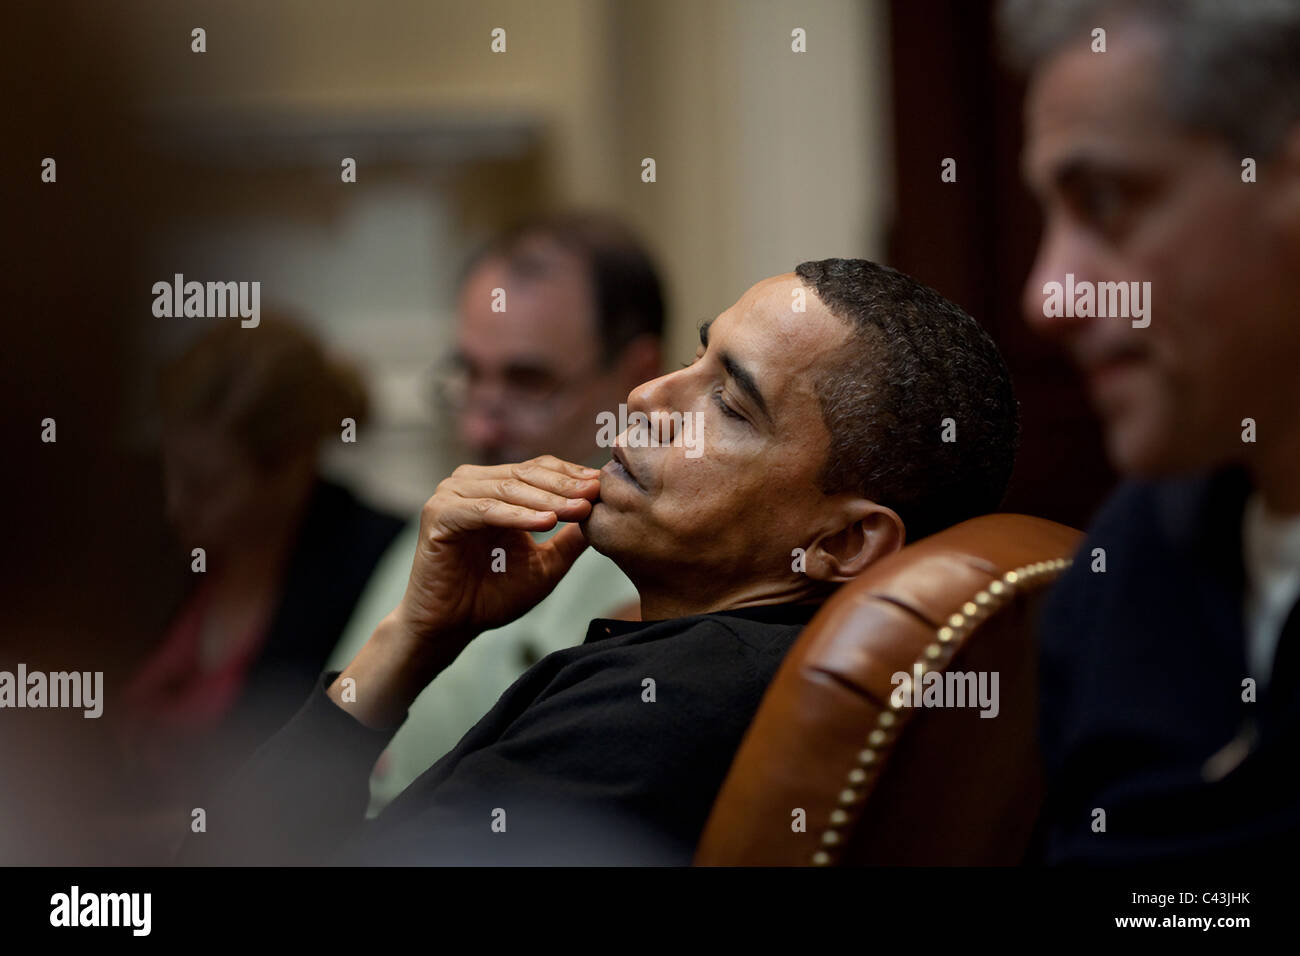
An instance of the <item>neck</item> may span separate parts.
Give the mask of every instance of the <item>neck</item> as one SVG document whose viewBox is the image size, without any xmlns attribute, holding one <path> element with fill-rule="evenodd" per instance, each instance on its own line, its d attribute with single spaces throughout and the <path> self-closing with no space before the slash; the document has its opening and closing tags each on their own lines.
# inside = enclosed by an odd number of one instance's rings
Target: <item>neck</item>
<svg viewBox="0 0 1300 956">
<path fill-rule="evenodd" d="M 663 620 L 728 610 L 777 604 L 802 603 L 821 603 L 834 588 L 805 580 L 790 584 L 776 584 L 765 582 L 740 586 L 721 592 L 715 589 L 707 593 L 695 594 L 684 592 L 679 581 L 672 588 L 636 582 L 641 599 L 641 620 Z"/>
</svg>

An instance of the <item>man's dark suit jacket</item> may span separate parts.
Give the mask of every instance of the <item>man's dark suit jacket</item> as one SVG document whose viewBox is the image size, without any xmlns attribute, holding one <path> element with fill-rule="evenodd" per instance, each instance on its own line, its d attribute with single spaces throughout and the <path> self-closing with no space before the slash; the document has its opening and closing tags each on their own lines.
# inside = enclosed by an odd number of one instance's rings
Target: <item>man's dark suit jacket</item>
<svg viewBox="0 0 1300 956">
<path fill-rule="evenodd" d="M 1296 845 L 1300 826 L 1300 606 L 1293 608 L 1284 626 L 1268 690 L 1253 703 L 1242 700 L 1247 671 L 1241 519 L 1251 485 L 1243 472 L 1233 470 L 1197 479 L 1126 485 L 1104 506 L 1074 564 L 1052 594 L 1041 623 L 1041 736 L 1049 789 L 1045 821 L 1047 862 L 1113 863 L 1257 858 Z M 1246 757 L 1221 779 L 1207 779 L 1204 764 L 1240 735 L 1254 742 Z M 1094 571 L 1094 549 L 1105 549 L 1105 572 Z M 1104 811 L 1105 832 L 1093 829 L 1097 810 Z"/>
<path fill-rule="evenodd" d="M 583 644 L 547 655 L 519 678 L 455 748 L 422 775 L 374 820 L 365 821 L 370 769 L 396 729 L 372 730 L 357 722 L 325 694 L 337 673 L 324 673 L 299 713 L 253 757 L 228 789 L 205 807 L 207 832 L 190 835 L 180 857 L 184 863 L 619 864 L 687 864 L 736 750 L 778 666 L 816 605 L 774 605 L 660 621 L 630 622 L 596 619 Z"/>
</svg>

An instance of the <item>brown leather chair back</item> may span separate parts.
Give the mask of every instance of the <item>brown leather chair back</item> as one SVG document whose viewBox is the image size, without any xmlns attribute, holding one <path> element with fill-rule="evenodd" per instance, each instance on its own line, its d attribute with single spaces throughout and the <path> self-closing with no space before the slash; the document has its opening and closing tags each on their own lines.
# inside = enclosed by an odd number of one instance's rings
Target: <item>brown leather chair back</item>
<svg viewBox="0 0 1300 956">
<path fill-rule="evenodd" d="M 1034 517 L 1001 513 L 973 519 L 905 547 L 841 588 L 813 618 L 782 663 L 738 751 L 703 832 L 694 862 L 698 865 L 1011 864 L 1022 861 L 1041 805 L 1042 787 L 1036 735 L 1036 646 L 1032 630 L 1038 603 L 1050 582 L 1067 566 L 1081 534 L 1073 529 Z M 982 718 L 980 706 L 925 707 L 924 688 L 936 680 L 954 681 L 959 672 L 985 674 L 987 690 L 996 671 L 998 715 Z M 905 701 L 894 692 L 908 689 L 894 675 L 924 676 Z"/>
</svg>

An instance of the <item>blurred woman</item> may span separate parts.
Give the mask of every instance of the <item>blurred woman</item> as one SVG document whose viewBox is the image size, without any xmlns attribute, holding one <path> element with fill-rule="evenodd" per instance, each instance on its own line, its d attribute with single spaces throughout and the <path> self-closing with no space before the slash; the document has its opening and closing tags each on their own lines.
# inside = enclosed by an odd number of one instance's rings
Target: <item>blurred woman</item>
<svg viewBox="0 0 1300 956">
<path fill-rule="evenodd" d="M 193 568 L 193 585 L 158 646 L 128 686 L 122 702 L 129 716 L 124 742 L 137 791 L 148 804 L 185 812 L 185 833 L 190 809 L 292 715 L 307 697 L 379 556 L 399 529 L 402 521 L 361 504 L 348 490 L 319 476 L 318 455 L 324 440 L 341 441 L 344 418 L 362 423 L 369 403 L 357 370 L 329 357 L 313 337 L 287 319 L 265 315 L 255 330 L 229 322 L 206 334 L 163 371 L 160 393 L 163 422 L 162 455 L 168 517 Z"/>
</svg>

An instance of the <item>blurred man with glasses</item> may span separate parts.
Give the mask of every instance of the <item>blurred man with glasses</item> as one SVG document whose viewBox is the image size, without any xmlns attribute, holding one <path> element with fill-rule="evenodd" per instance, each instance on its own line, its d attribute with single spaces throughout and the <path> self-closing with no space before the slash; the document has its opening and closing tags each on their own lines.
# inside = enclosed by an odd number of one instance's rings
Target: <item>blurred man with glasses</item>
<svg viewBox="0 0 1300 956">
<path fill-rule="evenodd" d="M 660 375 L 664 310 L 662 286 L 650 257 L 637 238 L 618 221 L 597 213 L 573 212 L 532 218 L 503 234 L 472 258 L 462 273 L 458 291 L 454 348 L 433 370 L 432 393 L 455 430 L 458 457 L 484 466 L 526 460 L 546 453 L 599 468 L 611 454 L 596 444 L 598 413 L 616 412 L 634 386 Z M 634 618 L 638 610 L 636 589 L 611 560 L 592 549 L 583 555 L 553 593 L 521 619 L 480 637 L 414 702 L 409 718 L 378 762 L 371 781 L 373 815 L 461 738 L 521 673 L 547 653 L 582 642 L 588 621 L 595 617 Z M 382 559 L 329 663 L 331 669 L 348 663 L 405 593 L 418 534 L 418 516 L 399 536 Z"/>
</svg>

